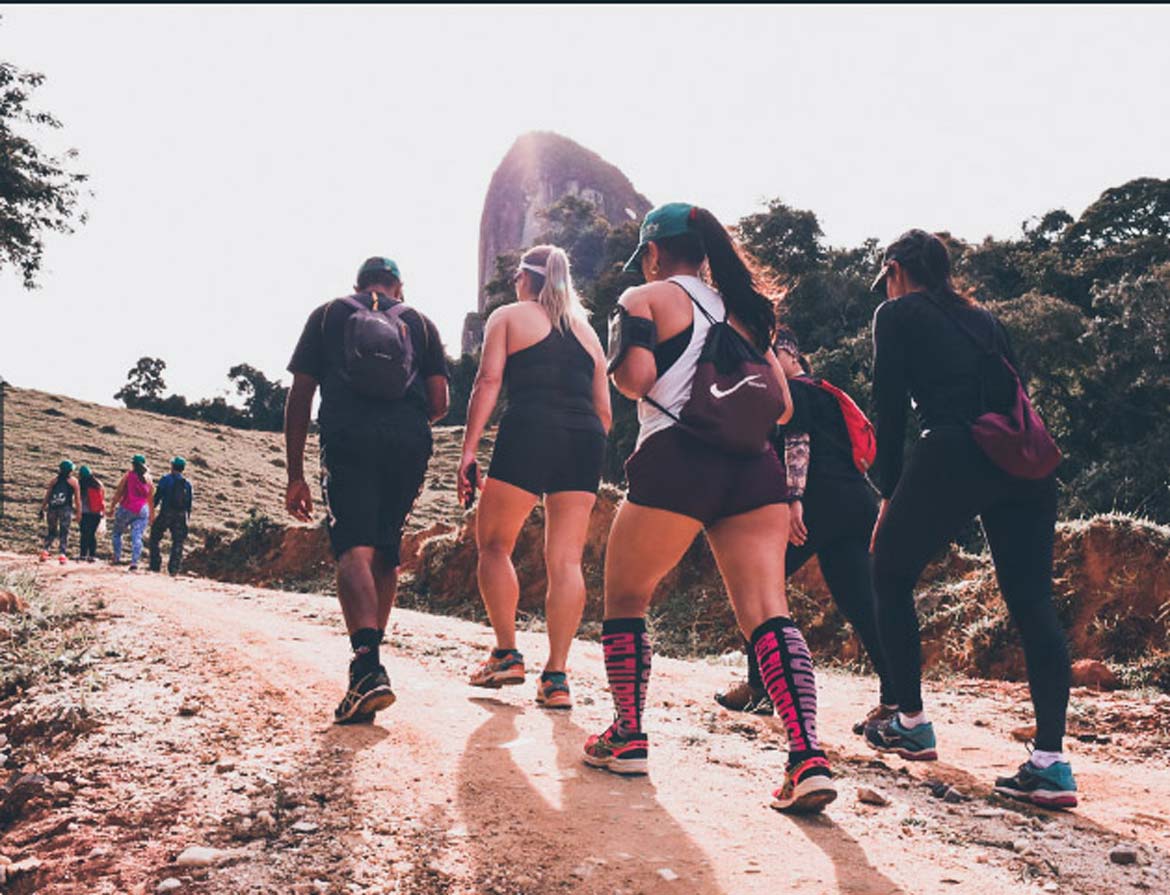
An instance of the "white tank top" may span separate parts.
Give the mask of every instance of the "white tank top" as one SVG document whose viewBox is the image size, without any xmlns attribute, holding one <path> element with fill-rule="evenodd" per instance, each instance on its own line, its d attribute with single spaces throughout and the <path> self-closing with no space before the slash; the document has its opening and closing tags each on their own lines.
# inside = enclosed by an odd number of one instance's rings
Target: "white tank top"
<svg viewBox="0 0 1170 895">
<path fill-rule="evenodd" d="M 690 397 L 694 374 L 711 325 L 706 316 L 692 306 L 693 324 L 691 339 L 681 355 L 669 369 L 659 377 L 646 396 L 677 417 Z M 668 278 L 672 282 L 676 282 L 692 296 L 712 318 L 720 322 L 726 315 L 723 299 L 718 293 L 696 276 L 685 275 Z M 635 450 L 651 435 L 677 424 L 677 420 L 644 398 L 637 403 L 640 427 Z"/>
</svg>

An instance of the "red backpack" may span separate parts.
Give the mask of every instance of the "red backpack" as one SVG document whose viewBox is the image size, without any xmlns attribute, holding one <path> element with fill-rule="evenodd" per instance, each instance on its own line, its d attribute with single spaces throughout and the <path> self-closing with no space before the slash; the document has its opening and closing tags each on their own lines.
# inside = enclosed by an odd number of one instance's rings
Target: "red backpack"
<svg viewBox="0 0 1170 895">
<path fill-rule="evenodd" d="M 860 473 L 866 473 L 876 459 L 877 447 L 876 430 L 870 420 L 848 394 L 825 380 L 809 376 L 802 378 L 834 397 L 838 403 L 849 437 L 853 462 Z"/>
</svg>

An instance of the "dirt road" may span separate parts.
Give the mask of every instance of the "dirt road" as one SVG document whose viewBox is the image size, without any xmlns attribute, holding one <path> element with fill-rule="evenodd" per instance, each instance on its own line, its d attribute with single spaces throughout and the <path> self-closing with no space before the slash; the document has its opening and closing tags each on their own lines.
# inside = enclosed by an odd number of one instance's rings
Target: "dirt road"
<svg viewBox="0 0 1170 895">
<path fill-rule="evenodd" d="M 1170 892 L 1170 757 L 1151 738 L 1120 723 L 1093 726 L 1113 741 L 1070 746 L 1083 797 L 1081 809 L 1068 815 L 1018 808 L 988 795 L 993 777 L 1026 757 L 1008 732 L 1027 720 L 1021 687 L 958 680 L 929 694 L 943 761 L 909 767 L 894 757 L 880 763 L 848 729 L 874 696 L 873 682 L 841 673 L 821 672 L 821 730 L 838 768 L 841 797 L 821 818 L 791 819 L 766 807 L 784 758 L 782 734 L 768 720 L 727 714 L 709 699 L 736 669 L 724 664 L 655 659 L 648 718 L 652 746 L 650 778 L 626 780 L 584 767 L 577 756 L 586 736 L 606 726 L 611 715 L 598 644 L 575 645 L 570 673 L 577 707 L 556 715 L 533 705 L 534 684 L 493 694 L 466 687 L 465 676 L 490 645 L 489 630 L 472 623 L 402 611 L 394 615 L 387 662 L 399 699 L 371 728 L 336 728 L 329 724 L 348 654 L 334 602 L 321 597 L 272 592 L 199 580 L 121 574 L 106 567 L 38 568 L 45 588 L 76 595 L 91 605 L 96 635 L 83 670 L 68 687 L 35 691 L 7 712 L 35 717 L 76 702 L 94 730 L 58 738 L 36 753 L 31 766 L 53 781 L 55 796 L 8 828 L 0 840 L 0 855 L 41 860 L 34 889 L 16 882 L 11 891 L 148 893 L 171 877 L 183 892 L 474 893 L 512 895 L 555 893 L 855 893 L 861 895 L 1015 892 Z M 1081 719 L 1123 717 L 1150 700 L 1077 691 L 1073 710 Z M 192 845 L 220 850 L 205 867 L 178 867 L 173 859 Z M 944 802 L 923 785 L 928 779 L 951 783 L 964 801 Z M 536 668 L 543 653 L 542 634 L 522 634 L 521 647 Z M 891 804 L 875 808 L 856 800 L 860 786 L 884 791 Z M 1136 853 L 1134 865 L 1115 865 L 1109 852 L 1120 845 Z M 0 569 L 29 568 L 29 558 L 0 553 Z"/>
</svg>

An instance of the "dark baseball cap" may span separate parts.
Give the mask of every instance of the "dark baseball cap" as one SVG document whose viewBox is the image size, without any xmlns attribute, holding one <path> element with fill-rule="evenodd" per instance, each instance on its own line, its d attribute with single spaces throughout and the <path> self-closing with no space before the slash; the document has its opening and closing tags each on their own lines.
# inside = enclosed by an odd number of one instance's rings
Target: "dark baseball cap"
<svg viewBox="0 0 1170 895">
<path fill-rule="evenodd" d="M 381 272 L 388 272 L 396 279 L 400 280 L 402 279 L 398 266 L 395 261 L 385 257 L 376 256 L 366 259 L 359 269 L 358 274 L 359 280 L 363 274 L 376 271 Z"/>
<path fill-rule="evenodd" d="M 639 269 L 641 256 L 651 241 L 679 235 L 689 232 L 695 219 L 696 209 L 690 203 L 675 202 L 658 206 L 647 213 L 640 227 L 639 243 L 635 251 L 623 267 L 624 272 L 633 272 Z"/>
<path fill-rule="evenodd" d="M 932 244 L 939 246 L 946 253 L 945 246 L 937 236 L 926 231 L 915 228 L 907 231 L 901 235 L 884 250 L 882 261 L 882 265 L 870 288 L 874 292 L 884 292 L 884 283 L 889 271 L 889 264 L 894 261 L 904 265 L 918 261 L 922 261 Z"/>
</svg>

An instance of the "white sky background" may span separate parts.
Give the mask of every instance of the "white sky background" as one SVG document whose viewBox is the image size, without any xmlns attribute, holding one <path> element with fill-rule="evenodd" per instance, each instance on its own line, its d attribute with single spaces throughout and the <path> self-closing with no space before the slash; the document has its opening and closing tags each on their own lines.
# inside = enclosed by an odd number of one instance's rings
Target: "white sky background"
<svg viewBox="0 0 1170 895">
<path fill-rule="evenodd" d="M 1010 7 L 290 8 L 183 8 L 6 7 L 0 10 L 0 58 L 48 76 L 34 101 L 66 124 L 48 145 L 76 147 L 93 192 L 88 226 L 48 243 L 41 289 L 27 294 L 14 274 L 0 274 L 0 374 L 15 384 L 109 403 L 140 355 L 163 357 L 168 387 L 193 399 L 223 392 L 229 366 L 245 361 L 279 377 L 309 310 L 348 289 L 364 256 L 388 253 L 403 269 L 408 298 L 437 321 L 450 352 L 457 351 L 462 318 L 475 304 L 479 217 L 490 176 L 516 135 L 546 128 L 568 135 L 620 167 L 651 201 L 692 200 L 732 223 L 771 196 L 817 212 L 831 244 L 852 246 L 870 234 L 886 241 L 908 227 L 945 228 L 968 239 L 1016 234 L 1023 219 L 1059 206 L 1077 214 L 1104 189 L 1139 176 L 1170 177 L 1170 7 Z"/>
</svg>

